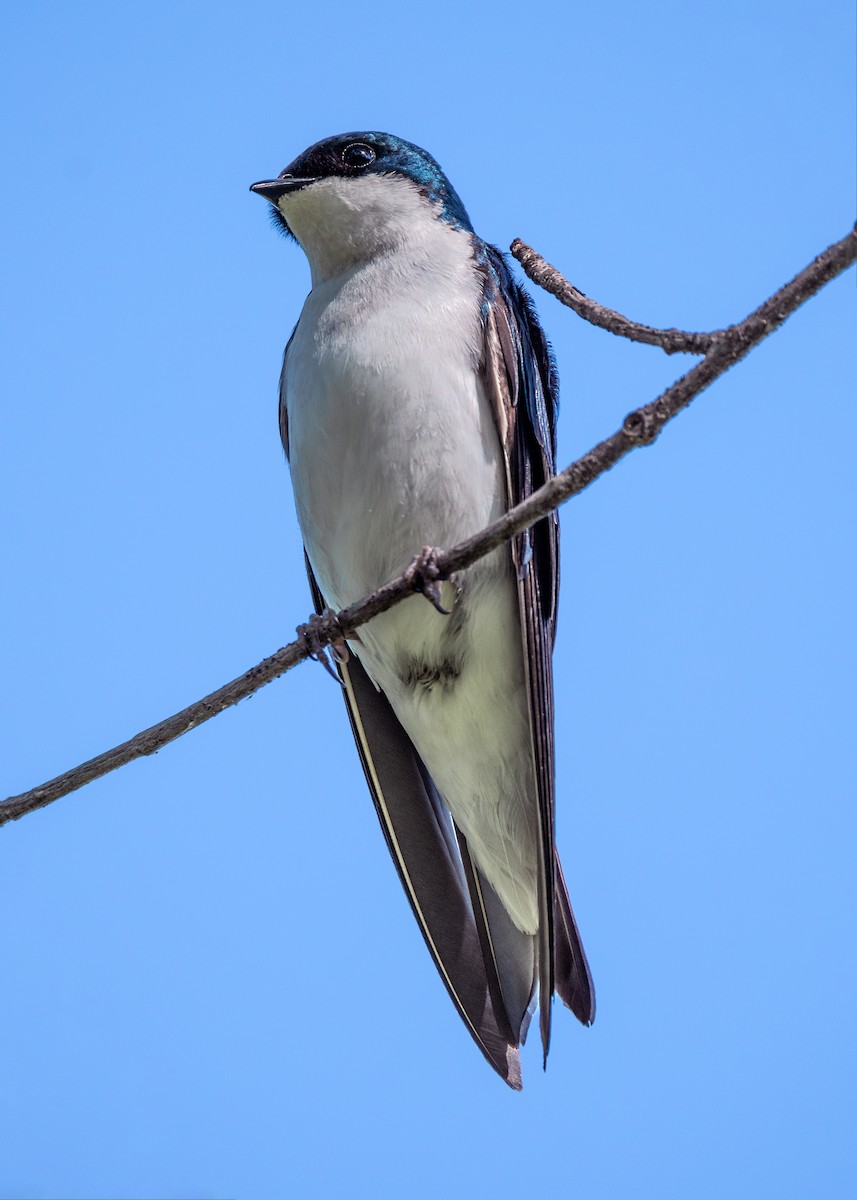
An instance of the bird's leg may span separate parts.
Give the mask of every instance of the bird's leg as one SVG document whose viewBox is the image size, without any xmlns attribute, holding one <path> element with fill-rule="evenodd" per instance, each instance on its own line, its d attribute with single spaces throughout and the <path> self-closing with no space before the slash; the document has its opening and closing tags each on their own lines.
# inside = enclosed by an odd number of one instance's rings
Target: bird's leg
<svg viewBox="0 0 857 1200">
<path fill-rule="evenodd" d="M 432 604 L 437 611 L 444 615 L 450 615 L 450 611 L 443 606 L 441 584 L 448 578 L 440 569 L 438 563 L 439 549 L 425 546 L 404 571 L 404 577 L 411 582 L 415 590 L 423 594 Z"/>
<path fill-rule="evenodd" d="M 337 614 L 328 607 L 323 614 L 314 613 L 310 616 L 309 621 L 298 626 L 296 632 L 307 648 L 311 658 L 322 664 L 331 676 L 341 685 L 342 681 L 330 662 L 328 649 L 337 662 L 344 663 L 348 661 L 349 651 L 343 634 L 327 646 L 321 644 L 319 634 L 330 629 L 341 634 Z"/>
</svg>

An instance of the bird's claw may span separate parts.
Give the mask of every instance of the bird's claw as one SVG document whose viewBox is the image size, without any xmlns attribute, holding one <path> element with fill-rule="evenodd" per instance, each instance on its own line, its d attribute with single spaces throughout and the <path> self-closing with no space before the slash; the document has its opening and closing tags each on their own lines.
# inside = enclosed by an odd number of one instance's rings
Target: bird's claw
<svg viewBox="0 0 857 1200">
<path fill-rule="evenodd" d="M 296 630 L 297 635 L 307 648 L 309 657 L 322 664 L 329 674 L 341 685 L 342 680 L 332 665 L 329 654 L 340 664 L 348 661 L 349 653 L 344 634 L 339 626 L 337 615 L 333 610 L 328 608 L 321 614 L 314 613 L 310 616 L 309 621 L 298 626 Z M 331 629 L 341 635 L 328 645 L 322 645 L 320 639 L 322 631 L 326 632 Z"/>
<path fill-rule="evenodd" d="M 435 548 L 427 546 L 412 561 L 404 572 L 404 576 L 412 585 L 415 591 L 422 593 L 442 615 L 450 615 L 450 610 L 443 606 L 441 584 L 447 577 L 440 569 L 438 559 L 441 552 Z"/>
</svg>

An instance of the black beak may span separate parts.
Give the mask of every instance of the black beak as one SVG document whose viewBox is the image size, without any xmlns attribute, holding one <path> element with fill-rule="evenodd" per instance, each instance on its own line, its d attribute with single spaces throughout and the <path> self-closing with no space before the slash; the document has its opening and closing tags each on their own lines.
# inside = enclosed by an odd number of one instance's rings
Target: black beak
<svg viewBox="0 0 857 1200">
<path fill-rule="evenodd" d="M 297 190 L 315 181 L 315 178 L 286 176 L 270 181 L 261 181 L 251 185 L 250 190 L 268 200 L 275 206 L 283 195 Z"/>
</svg>

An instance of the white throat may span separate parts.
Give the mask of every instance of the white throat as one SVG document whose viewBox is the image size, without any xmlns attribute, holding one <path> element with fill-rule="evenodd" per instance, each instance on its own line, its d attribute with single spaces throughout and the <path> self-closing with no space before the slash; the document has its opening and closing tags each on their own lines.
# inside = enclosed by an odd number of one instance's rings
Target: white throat
<svg viewBox="0 0 857 1200">
<path fill-rule="evenodd" d="M 416 184 L 401 175 L 375 175 L 361 177 L 324 179 L 281 197 L 278 207 L 309 260 L 314 286 L 354 266 L 406 248 L 416 250 L 427 242 L 436 241 L 439 226 L 447 233 L 457 232 L 439 218 L 439 208 L 423 196 Z"/>
</svg>

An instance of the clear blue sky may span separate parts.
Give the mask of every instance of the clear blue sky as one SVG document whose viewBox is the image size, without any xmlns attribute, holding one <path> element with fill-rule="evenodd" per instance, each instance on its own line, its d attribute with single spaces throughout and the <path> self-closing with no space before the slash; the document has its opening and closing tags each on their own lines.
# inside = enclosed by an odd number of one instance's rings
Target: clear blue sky
<svg viewBox="0 0 857 1200">
<path fill-rule="evenodd" d="M 310 663 L 195 733 L 0 833 L 2 1020 L 0 1024 L 0 1198 L 188 1198 L 562 1196 L 585 1199 L 843 1196 L 854 1186 L 855 950 L 854 609 L 855 282 L 853 272 L 829 287 L 670 428 L 563 510 L 563 590 L 557 663 L 558 835 L 598 990 L 598 1021 L 586 1032 L 560 1008 L 547 1075 L 530 1045 L 520 1097 L 504 1089 L 473 1047 L 427 957 L 383 844 L 335 685 Z M 310 607 L 275 412 L 279 359 L 309 283 L 303 255 L 270 230 L 264 205 L 246 190 L 321 136 L 349 129 L 386 128 L 431 149 L 449 173 L 482 235 L 504 246 L 520 234 L 593 296 L 645 322 L 705 329 L 740 318 L 848 228 L 854 217 L 854 11 L 847 0 L 522 6 L 246 3 L 238 5 L 3 4 L 0 19 L 4 51 L 2 455 L 2 688 L 0 793 L 21 791 L 120 741 L 234 676 L 288 640 Z M 557 352 L 562 383 L 560 458 L 566 464 L 691 364 L 591 329 L 543 294 L 537 304 Z"/>
</svg>

